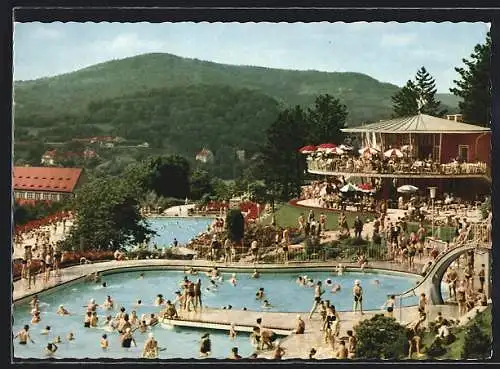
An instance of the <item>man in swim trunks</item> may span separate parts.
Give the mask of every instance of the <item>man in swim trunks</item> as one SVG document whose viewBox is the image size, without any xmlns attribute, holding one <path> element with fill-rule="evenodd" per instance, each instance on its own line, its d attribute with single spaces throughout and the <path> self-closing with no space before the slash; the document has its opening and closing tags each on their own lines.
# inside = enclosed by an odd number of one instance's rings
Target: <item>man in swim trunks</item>
<svg viewBox="0 0 500 369">
<path fill-rule="evenodd" d="M 362 305 L 363 291 L 359 280 L 356 280 L 353 289 L 353 297 L 354 301 L 353 312 L 355 313 L 359 307 L 362 316 L 364 314 L 362 309 Z"/>
<path fill-rule="evenodd" d="M 210 355 L 211 353 L 211 342 L 209 337 L 209 333 L 205 333 L 201 338 L 202 340 L 200 344 L 200 356 L 205 357 Z"/>
<path fill-rule="evenodd" d="M 31 338 L 28 332 L 29 328 L 29 325 L 24 325 L 23 329 L 14 337 L 14 339 L 19 338 L 19 344 L 26 345 L 28 340 L 32 343 L 34 344 L 35 343 Z"/>
<path fill-rule="evenodd" d="M 150 332 L 148 336 L 148 338 L 145 342 L 142 355 L 143 358 L 154 359 L 158 358 L 159 349 L 158 346 L 158 342 L 155 340 L 152 332 Z"/>
<path fill-rule="evenodd" d="M 314 297 L 314 301 L 313 306 L 309 315 L 309 319 L 312 319 L 312 316 L 321 302 L 321 296 L 323 295 L 324 291 L 321 287 L 321 281 L 318 281 L 315 288 Z"/>
</svg>

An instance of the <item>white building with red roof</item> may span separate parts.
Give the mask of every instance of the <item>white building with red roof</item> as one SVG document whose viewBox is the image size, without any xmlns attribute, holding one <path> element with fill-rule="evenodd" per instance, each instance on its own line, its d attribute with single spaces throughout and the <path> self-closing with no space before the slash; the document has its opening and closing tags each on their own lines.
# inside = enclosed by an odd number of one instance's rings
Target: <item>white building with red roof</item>
<svg viewBox="0 0 500 369">
<path fill-rule="evenodd" d="M 73 196 L 75 191 L 81 184 L 83 180 L 83 168 L 36 167 L 13 167 L 13 185 L 14 195 L 16 200 L 41 201 L 59 201 L 67 197 Z"/>
</svg>

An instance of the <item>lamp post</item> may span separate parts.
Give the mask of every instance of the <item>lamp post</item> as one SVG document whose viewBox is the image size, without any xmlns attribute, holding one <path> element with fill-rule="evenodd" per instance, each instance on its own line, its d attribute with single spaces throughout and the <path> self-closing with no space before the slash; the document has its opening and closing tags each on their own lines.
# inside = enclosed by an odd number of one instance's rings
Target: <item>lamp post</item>
<svg viewBox="0 0 500 369">
<path fill-rule="evenodd" d="M 437 187 L 428 187 L 430 195 L 431 200 L 432 214 L 432 238 L 434 238 L 434 202 L 435 200 Z"/>
</svg>

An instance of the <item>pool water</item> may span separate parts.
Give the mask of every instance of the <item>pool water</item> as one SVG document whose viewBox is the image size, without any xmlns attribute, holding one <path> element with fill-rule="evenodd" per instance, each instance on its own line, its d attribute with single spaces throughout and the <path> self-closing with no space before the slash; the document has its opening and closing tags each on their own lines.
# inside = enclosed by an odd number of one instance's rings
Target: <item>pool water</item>
<svg viewBox="0 0 500 369">
<path fill-rule="evenodd" d="M 130 272 L 113 274 L 102 277 L 108 286 L 104 288 L 100 285 L 82 282 L 40 295 L 42 318 L 40 324 L 30 324 L 29 303 L 15 307 L 14 314 L 13 330 L 15 334 L 26 324 L 30 325 L 30 333 L 36 344 L 20 345 L 16 343 L 14 347 L 15 357 L 27 358 L 32 357 L 44 357 L 44 348 L 50 338 L 60 335 L 63 341 L 59 346 L 56 358 L 139 358 L 147 335 L 135 331 L 134 336 L 138 344 L 138 348 L 126 349 L 120 347 L 118 333 L 108 333 L 100 329 L 83 327 L 84 307 L 92 297 L 101 305 L 107 295 L 112 295 L 117 309 L 123 305 L 129 313 L 135 309 L 139 317 L 144 313 L 158 312 L 159 308 L 152 305 L 156 296 L 159 292 L 167 299 L 172 299 L 184 276 L 183 272 L 165 271 L 146 271 L 143 279 L 138 278 L 140 272 Z M 251 279 L 249 274 L 238 273 L 236 287 L 229 283 L 230 274 L 223 273 L 224 281 L 219 284 L 216 292 L 206 291 L 209 281 L 208 277 L 201 275 L 203 291 L 202 300 L 205 306 L 219 308 L 231 304 L 233 309 L 241 309 L 245 306 L 248 310 L 261 311 L 305 312 L 310 310 L 314 293 L 313 288 L 301 287 L 295 283 L 297 273 L 263 273 L 260 279 Z M 323 299 L 328 299 L 341 311 L 352 310 L 352 287 L 355 280 L 359 279 L 364 289 L 364 310 L 379 309 L 386 300 L 388 295 L 405 291 L 415 284 L 416 278 L 367 273 L 347 273 L 342 276 L 337 276 L 327 272 L 311 272 L 306 274 L 315 280 L 331 279 L 342 286 L 342 290 L 335 294 L 328 290 Z M 168 329 L 158 326 L 152 329 L 160 347 L 166 347 L 165 351 L 160 352 L 160 358 L 197 358 L 201 335 L 205 330 L 179 328 Z M 225 331 L 211 331 L 212 357 L 222 359 L 228 356 L 232 347 L 237 345 L 243 357 L 250 355 L 253 351 L 248 335 L 240 332 L 235 341 L 230 341 Z M 255 299 L 255 293 L 260 287 L 264 288 L 269 302 L 274 306 L 270 309 L 263 309 L 260 302 Z M 107 333 L 111 348 L 105 352 L 98 346 L 102 333 Z M 73 315 L 60 317 L 55 313 L 61 303 Z M 51 328 L 52 335 L 48 337 L 39 334 L 48 324 Z M 68 342 L 65 338 L 69 332 L 73 332 L 76 338 L 75 342 Z M 99 321 L 104 321 L 106 312 L 98 308 Z M 414 298 L 404 300 L 404 305 L 413 305 L 418 301 Z M 138 299 L 142 300 L 142 307 L 133 307 Z M 188 276 L 195 281 L 199 276 Z M 375 279 L 381 283 L 374 284 Z"/>
<path fill-rule="evenodd" d="M 170 246 L 173 242 L 174 238 L 176 238 L 180 245 L 185 245 L 192 239 L 202 232 L 206 231 L 209 225 L 213 222 L 213 218 L 197 217 L 187 217 L 179 218 L 149 218 L 147 221 L 151 228 L 158 233 L 157 236 L 153 237 L 151 243 L 152 244 L 156 243 L 158 247 L 165 247 Z"/>
</svg>

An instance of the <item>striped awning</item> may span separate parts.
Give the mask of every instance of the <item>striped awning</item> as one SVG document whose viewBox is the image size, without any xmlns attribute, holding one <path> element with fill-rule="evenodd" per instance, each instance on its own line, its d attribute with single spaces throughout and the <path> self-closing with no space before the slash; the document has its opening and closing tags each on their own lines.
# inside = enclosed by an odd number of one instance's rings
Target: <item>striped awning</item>
<svg viewBox="0 0 500 369">
<path fill-rule="evenodd" d="M 414 116 L 398 118 L 351 128 L 342 129 L 343 132 L 352 133 L 374 132 L 379 133 L 459 133 L 457 134 L 473 133 L 490 132 L 489 128 L 455 121 L 436 117 L 424 114 L 419 114 Z"/>
</svg>

